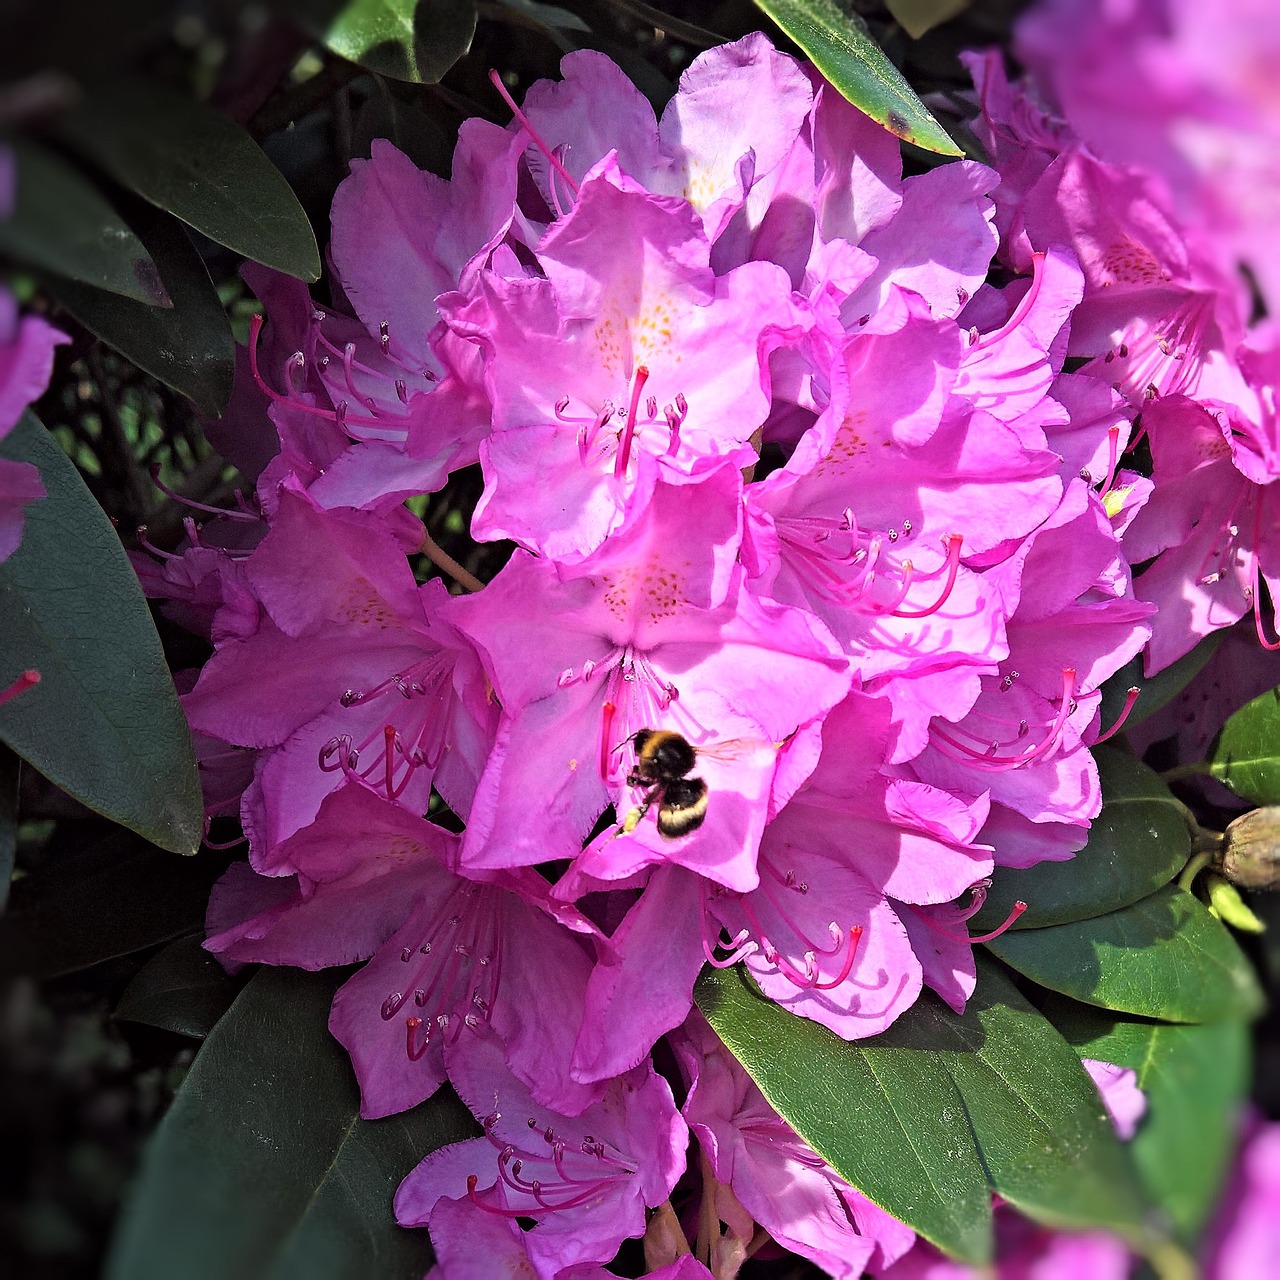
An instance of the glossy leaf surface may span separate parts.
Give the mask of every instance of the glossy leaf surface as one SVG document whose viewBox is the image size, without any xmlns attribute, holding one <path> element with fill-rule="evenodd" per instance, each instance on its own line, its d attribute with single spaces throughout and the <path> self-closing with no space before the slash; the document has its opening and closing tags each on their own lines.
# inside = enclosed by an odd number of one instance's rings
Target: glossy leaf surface
<svg viewBox="0 0 1280 1280">
<path fill-rule="evenodd" d="M 1090 828 L 1088 842 L 1071 860 L 1042 863 L 1028 869 L 996 868 L 986 902 L 971 924 L 974 934 L 996 928 L 1008 915 L 1016 900 L 1027 903 L 1027 911 L 1015 922 L 1013 929 L 1037 928 L 1103 915 L 1130 905 L 1168 883 L 1182 869 L 1191 853 L 1191 836 L 1179 805 L 1157 774 L 1132 755 L 1106 745 L 1095 749 L 1102 785 L 1103 811 Z"/>
<path fill-rule="evenodd" d="M 205 1038 L 225 1013 L 236 995 L 239 984 L 202 945 L 204 935 L 202 931 L 175 940 L 150 959 L 134 977 L 121 995 L 113 1014 L 118 1019 L 142 1023 L 193 1038 Z"/>
<path fill-rule="evenodd" d="M 225 312 L 202 261 L 180 224 L 157 211 L 142 206 L 133 220 L 158 266 L 174 305 L 171 310 L 152 307 L 68 281 L 53 285 L 55 297 L 80 323 L 144 370 L 193 401 L 207 416 L 218 416 L 228 401 L 234 379 L 235 345 Z"/>
<path fill-rule="evenodd" d="M 863 1194 L 953 1256 L 978 1265 L 989 1260 L 992 1246 L 989 1189 L 959 1090 L 938 1059 L 913 1044 L 879 1046 L 875 1041 L 845 1042 L 817 1024 L 795 1016 L 762 997 L 738 968 L 705 971 L 694 993 L 711 1026 L 748 1071 L 771 1104 L 832 1167 Z"/>
<path fill-rule="evenodd" d="M 1207 1022 L 1254 1017 L 1264 1002 L 1253 969 L 1227 930 L 1192 895 L 1171 884 L 1131 906 L 1104 916 L 1042 929 L 1006 933 L 985 945 L 1011 967 L 1043 986 L 1086 1003 L 1121 1012 L 1181 1022 Z"/>
<path fill-rule="evenodd" d="M 1240 1111 L 1248 1088 L 1251 1055 L 1249 1029 L 1242 1022 L 1184 1025 L 1120 1017 L 1070 1001 L 1054 999 L 1045 1011 L 1081 1055 L 1133 1069 L 1147 1100 L 1147 1110 L 1132 1144 L 1134 1161 L 1153 1201 L 1169 1216 L 1181 1238 L 1190 1245 L 1209 1219 L 1234 1153 Z"/>
<path fill-rule="evenodd" d="M 310 222 L 286 180 L 244 129 L 206 105 L 148 82 L 116 80 L 87 89 L 82 105 L 63 122 L 63 136 L 121 183 L 161 209 L 169 211 L 206 236 L 248 258 L 304 280 L 316 280 L 320 272 L 320 256 Z"/>
<path fill-rule="evenodd" d="M 1256 697 L 1228 719 L 1211 751 L 1209 761 L 1211 773 L 1239 795 L 1259 805 L 1280 803 L 1280 687 Z"/>
<path fill-rule="evenodd" d="M 48 496 L 27 507 L 24 537 L 17 551 L 0 568 L 0 687 L 6 687 L 24 668 L 38 669 L 41 683 L 0 707 L 0 740 L 84 805 L 174 852 L 194 853 L 203 833 L 203 804 L 190 735 L 146 602 L 116 533 L 74 467 L 30 411 L 0 444 L 0 456 L 35 463 Z"/>
<path fill-rule="evenodd" d="M 778 24 L 840 93 L 862 111 L 908 143 L 945 155 L 958 157 L 962 153 L 868 33 L 832 0 L 756 0 L 757 6 Z"/>
<path fill-rule="evenodd" d="M 436 84 L 470 47 L 477 19 L 476 0 L 297 0 L 294 6 L 319 39 L 334 53 L 380 75 L 416 83 Z"/>
<path fill-rule="evenodd" d="M 53 152 L 25 139 L 10 139 L 3 144 L 13 150 L 16 159 L 15 200 L 12 216 L 0 220 L 0 253 L 21 263 L 147 304 L 165 306 L 172 305 L 153 261 L 137 236 L 101 194 L 75 167 Z"/>
<path fill-rule="evenodd" d="M 402 1230 L 393 1221 L 391 1203 L 398 1182 L 432 1149 L 475 1134 L 472 1118 L 446 1090 L 408 1113 L 374 1122 L 359 1118 L 357 1090 L 347 1056 L 327 1030 L 327 1013 L 336 984 L 334 975 L 264 968 L 255 975 L 205 1041 L 179 1093 L 152 1140 L 106 1269 L 108 1280 L 310 1280 L 418 1280 L 432 1263 L 426 1233 Z"/>
</svg>

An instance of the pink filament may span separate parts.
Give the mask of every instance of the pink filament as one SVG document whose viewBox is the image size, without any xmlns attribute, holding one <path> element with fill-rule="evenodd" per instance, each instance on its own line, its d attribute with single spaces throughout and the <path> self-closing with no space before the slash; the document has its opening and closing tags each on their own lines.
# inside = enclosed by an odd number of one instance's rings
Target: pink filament
<svg viewBox="0 0 1280 1280">
<path fill-rule="evenodd" d="M 893 610 L 893 616 L 906 619 L 922 618 L 933 614 L 941 608 L 953 590 L 959 567 L 962 535 L 952 534 L 948 538 L 947 560 L 946 564 L 947 576 L 940 595 L 934 603 L 921 610 L 907 610 L 897 609 Z M 909 568 L 909 562 L 903 569 Z"/>
<path fill-rule="evenodd" d="M 640 398 L 643 388 L 649 377 L 649 369 L 642 364 L 635 369 L 625 430 L 616 455 L 614 473 L 615 479 L 622 479 L 626 473 L 635 430 Z"/>
<path fill-rule="evenodd" d="M 32 669 L 26 669 L 8 687 L 0 691 L 0 706 L 28 689 L 40 683 L 41 677 L 39 671 Z"/>
<path fill-rule="evenodd" d="M 1123 707 L 1117 719 L 1113 725 L 1094 740 L 1094 745 L 1106 741 L 1118 733 L 1127 719 L 1140 693 L 1138 686 L 1130 686 L 1126 692 L 1126 699 Z"/>
<path fill-rule="evenodd" d="M 489 78 L 520 124 L 530 136 L 534 143 L 573 193 L 576 197 L 579 188 L 558 157 L 534 128 L 523 111 L 515 103 L 496 70 L 490 69 Z"/>
</svg>

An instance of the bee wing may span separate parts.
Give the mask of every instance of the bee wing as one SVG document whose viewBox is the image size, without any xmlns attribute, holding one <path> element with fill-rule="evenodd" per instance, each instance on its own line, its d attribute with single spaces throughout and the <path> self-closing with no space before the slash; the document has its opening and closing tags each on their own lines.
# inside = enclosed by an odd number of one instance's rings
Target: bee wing
<svg viewBox="0 0 1280 1280">
<path fill-rule="evenodd" d="M 764 747 L 776 748 L 771 744 L 760 738 L 751 738 L 741 737 L 694 747 L 696 757 L 708 758 L 722 762 L 729 763 L 749 757 Z"/>
</svg>

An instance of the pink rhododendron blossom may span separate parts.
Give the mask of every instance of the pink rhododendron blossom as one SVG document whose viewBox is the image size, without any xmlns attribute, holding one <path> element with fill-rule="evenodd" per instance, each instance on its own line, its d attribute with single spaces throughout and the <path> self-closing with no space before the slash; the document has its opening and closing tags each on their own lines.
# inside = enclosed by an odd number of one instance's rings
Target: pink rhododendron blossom
<svg viewBox="0 0 1280 1280">
<path fill-rule="evenodd" d="M 535 1096 L 573 1113 L 596 1101 L 601 1090 L 581 1087 L 568 1074 L 574 1031 L 581 1012 L 591 958 L 577 933 L 591 928 L 575 911 L 548 900 L 546 883 L 537 874 L 505 872 L 468 880 L 457 875 L 457 838 L 352 782 L 327 798 L 316 821 L 285 843 L 286 860 L 300 872 L 297 882 L 263 880 L 235 867 L 216 889 L 210 907 L 208 949 L 237 964 L 253 961 L 317 968 L 367 959 L 371 961 L 336 993 L 330 1023 L 333 1032 L 349 1049 L 361 1088 L 363 1115 L 374 1117 L 406 1110 L 431 1095 L 446 1077 L 446 1060 L 474 1051 L 476 1037 L 495 1037 L 511 1069 Z"/>
<path fill-rule="evenodd" d="M 913 1231 L 886 1214 L 845 1182 L 790 1129 L 697 1012 L 672 1041 L 690 1089 L 682 1111 L 706 1157 L 713 1179 L 715 1211 L 727 1227 L 730 1242 L 737 1236 L 749 1242 L 757 1222 L 774 1240 L 818 1265 L 838 1280 L 854 1280 L 868 1269 L 878 1272 L 904 1255 L 916 1239 Z"/>
<path fill-rule="evenodd" d="M 396 1216 L 403 1226 L 431 1223 L 436 1233 L 435 1212 L 445 1202 L 469 1201 L 474 1210 L 506 1220 L 531 1219 L 534 1225 L 524 1232 L 524 1245 L 537 1277 L 552 1280 L 563 1267 L 611 1261 L 623 1239 L 644 1235 L 645 1209 L 665 1202 L 684 1167 L 688 1131 L 674 1104 L 669 1086 L 645 1064 L 609 1082 L 603 1099 L 572 1118 L 541 1107 L 507 1071 L 495 1043 L 479 1039 L 474 1050 L 451 1066 L 450 1077 L 457 1091 L 484 1126 L 484 1137 L 440 1148 L 405 1178 L 395 1197 Z M 466 1217 L 455 1216 L 445 1222 L 465 1230 Z"/>
<path fill-rule="evenodd" d="M 787 276 L 771 263 L 749 263 L 717 278 L 708 265 L 709 245 L 689 205 L 635 188 L 607 161 L 587 175 L 573 208 L 538 243 L 537 260 L 546 278 L 505 279 L 495 273 L 481 273 L 474 299 L 447 303 L 446 316 L 454 331 L 481 344 L 486 353 L 486 382 L 493 402 L 494 430 L 480 450 L 487 488 L 476 510 L 474 529 L 480 537 L 509 537 L 561 563 L 581 561 L 610 535 L 628 531 L 648 503 L 657 482 L 686 483 L 721 465 L 749 466 L 755 455 L 746 443 L 768 416 L 767 354 L 802 317 L 793 305 Z M 603 257 L 598 247 L 606 238 L 615 248 Z"/>
<path fill-rule="evenodd" d="M 1076 133 L 1103 159 L 1150 169 L 1169 185 L 1181 216 L 1221 240 L 1223 257 L 1248 263 L 1273 308 L 1280 296 L 1280 262 L 1273 233 L 1280 218 L 1280 100 L 1273 68 L 1280 51 L 1280 28 L 1269 0 L 1234 0 L 1207 8 L 1190 0 L 1138 0 L 1120 5 L 1106 0 L 1043 0 L 1019 21 L 1015 39 L 1017 55 L 1056 102 Z"/>
<path fill-rule="evenodd" d="M 697 58 L 660 118 L 609 58 L 583 49 L 529 89 L 509 125 L 464 125 L 447 182 L 380 141 L 337 190 L 328 303 L 258 267 L 246 277 L 264 304 L 216 440 L 255 488 L 171 551 L 138 558 L 147 590 L 214 649 L 183 701 L 200 744 L 210 816 L 239 811 L 250 854 L 214 891 L 207 946 L 229 964 L 364 965 L 336 994 L 329 1026 L 353 1059 L 366 1116 L 404 1112 L 449 1082 L 481 1122 L 484 1136 L 430 1153 L 399 1188 L 399 1221 L 431 1228 L 438 1280 L 499 1276 L 603 1280 L 625 1239 L 670 1280 L 728 1274 L 758 1245 L 793 1251 L 833 1274 L 966 1275 L 922 1248 L 803 1145 L 693 1009 L 702 967 L 743 965 L 764 997 L 850 1041 L 884 1032 L 929 988 L 962 1013 L 978 979 L 969 926 L 996 869 L 1070 858 L 1086 841 L 1103 799 L 1091 747 L 1118 729 L 1100 720 L 1101 686 L 1148 644 L 1152 671 L 1253 609 L 1275 588 L 1275 343 L 1213 237 L 1135 157 L 1106 157 L 990 56 L 971 56 L 991 167 L 964 160 L 904 178 L 899 141 L 758 34 Z M 1045 1233 L 1000 1210 L 1000 1255 L 1011 1275 L 1122 1274 L 1129 1255 L 1111 1239 Z M 423 535 L 420 495 L 482 486 L 474 509 L 449 506 L 449 535 L 487 543 L 460 567 Z M 697 1211 L 682 1189 L 690 1128 L 701 1149 L 703 1212 L 727 1227 L 694 1261 L 678 1238 Z M 1117 1124 L 1131 1131 L 1142 1112 L 1131 1074 L 1096 1064 Z M 1155 469 L 1146 477 L 1134 446 L 1146 435 Z"/>
<path fill-rule="evenodd" d="M 1125 535 L 1125 548 L 1135 562 L 1163 553 L 1139 579 L 1138 592 L 1159 606 L 1158 623 L 1148 658 L 1148 670 L 1158 671 L 1190 649 L 1199 638 L 1253 613 L 1258 637 L 1266 647 L 1275 648 L 1276 601 L 1280 599 L 1280 510 L 1272 484 L 1280 475 L 1280 444 L 1275 398 L 1280 376 L 1280 348 L 1274 328 L 1259 329 L 1238 355 L 1240 373 L 1232 400 L 1171 397 L 1151 405 L 1143 419 L 1151 438 L 1154 492 Z M 1264 620 L 1263 583 L 1271 597 L 1270 620 Z"/>
<path fill-rule="evenodd" d="M 358 778 L 407 806 L 424 810 L 433 782 L 458 813 L 466 814 L 494 728 L 494 710 L 486 701 L 477 656 L 448 620 L 452 603 L 439 581 L 416 586 L 404 556 L 421 537 L 421 527 L 403 510 L 396 522 L 352 511 L 325 515 L 300 493 L 284 489 L 271 531 L 243 567 L 244 578 L 262 608 L 255 632 L 226 639 L 185 701 L 193 727 L 231 744 L 265 750 L 241 811 L 259 871 L 279 873 L 293 869 L 275 853 L 283 840 L 313 819 L 323 798 L 348 778 Z"/>
</svg>

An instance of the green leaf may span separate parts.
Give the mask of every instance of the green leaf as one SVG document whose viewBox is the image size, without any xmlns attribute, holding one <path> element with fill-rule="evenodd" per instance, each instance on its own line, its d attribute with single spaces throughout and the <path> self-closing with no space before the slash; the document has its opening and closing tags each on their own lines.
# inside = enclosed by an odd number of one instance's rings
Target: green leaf
<svg viewBox="0 0 1280 1280">
<path fill-rule="evenodd" d="M 1258 805 L 1280 804 L 1280 687 L 1259 696 L 1228 718 L 1210 753 L 1209 763 L 1211 773 L 1242 797 Z"/>
<path fill-rule="evenodd" d="M 1122 713 L 1128 688 L 1139 688 L 1139 695 L 1125 723 L 1126 728 L 1137 725 L 1173 700 L 1208 663 L 1227 634 L 1224 629 L 1205 637 L 1188 653 L 1150 678 L 1143 677 L 1143 656 L 1139 654 L 1130 660 L 1103 684 L 1100 711 L 1101 723 L 1105 726 L 1113 725 Z"/>
<path fill-rule="evenodd" d="M 202 103 L 147 82 L 116 79 L 86 88 L 82 102 L 62 123 L 62 136 L 125 186 L 162 209 L 167 210 L 209 238 L 253 260 L 304 280 L 318 279 L 321 265 L 314 234 L 306 215 L 287 181 L 243 128 Z"/>
<path fill-rule="evenodd" d="M 18 802 L 21 762 L 19 757 L 7 747 L 0 745 L 0 914 L 4 911 L 8 901 L 17 847 L 18 821 Z"/>
<path fill-rule="evenodd" d="M 429 84 L 438 83 L 449 69 L 469 51 L 477 20 L 476 0 L 293 0 L 292 8 L 330 51 L 375 73 L 404 81 Z"/>
<path fill-rule="evenodd" d="M 1238 1120 L 1249 1088 L 1251 1052 L 1248 1027 L 1242 1022 L 1183 1025 L 1119 1017 L 1056 997 L 1044 1010 L 1081 1055 L 1134 1069 L 1147 1101 L 1147 1112 L 1131 1145 L 1136 1166 L 1153 1201 L 1163 1209 L 1184 1244 L 1192 1245 L 1215 1207 L 1236 1146 Z"/>
<path fill-rule="evenodd" d="M 963 154 L 931 114 L 902 75 L 861 26 L 832 0 L 755 0 L 757 4 L 806 55 L 833 86 L 854 105 L 902 139 L 924 149 L 950 156 Z"/>
<path fill-rule="evenodd" d="M 0 977 L 23 975 L 41 978 L 71 972 L 155 946 L 202 927 L 210 889 L 227 864 L 227 858 L 206 855 L 195 859 L 178 859 L 120 828 L 108 828 L 108 834 L 86 845 L 86 837 L 76 828 L 101 826 L 97 823 L 65 824 L 76 847 L 70 856 L 46 850 L 39 865 L 14 884 L 8 912 L 0 920 Z"/>
<path fill-rule="evenodd" d="M 0 740 L 78 801 L 173 852 L 195 853 L 203 832 L 203 803 L 191 739 L 146 602 L 114 530 L 72 464 L 30 411 L 0 444 L 0 456 L 35 463 L 48 496 L 27 507 L 23 541 L 0 569 L 0 687 L 6 687 L 25 667 L 39 670 L 42 682 L 0 707 Z"/>
<path fill-rule="evenodd" d="M 755 991 L 740 968 L 705 971 L 694 993 L 710 1024 L 780 1114 L 848 1183 L 952 1256 L 978 1266 L 990 1261 L 992 1246 L 989 1189 L 959 1091 L 937 1057 L 915 1045 L 883 1047 L 869 1041 L 845 1042 L 815 1023 L 790 1014 Z"/>
<path fill-rule="evenodd" d="M 993 1189 L 1028 1215 L 1057 1229 L 1113 1229 L 1136 1243 L 1145 1235 L 1146 1207 L 1129 1157 L 1105 1114 L 1096 1088 L 1059 1032 L 1022 997 L 1006 976 L 988 959 L 979 956 L 979 985 L 961 1018 L 932 996 L 908 1013 L 904 1033 L 917 1039 L 921 1052 L 939 1051 L 963 1097 Z M 920 1035 L 930 1014 L 938 1029 Z M 893 1037 L 897 1023 L 882 1039 Z"/>
<path fill-rule="evenodd" d="M 327 1030 L 327 1013 L 336 983 L 334 975 L 265 967 L 255 975 L 205 1041 L 178 1095 L 153 1138 L 108 1260 L 106 1280 L 376 1280 L 418 1280 L 432 1263 L 426 1232 L 401 1230 L 392 1217 L 392 1197 L 399 1182 L 428 1152 L 477 1133 L 471 1117 L 445 1089 L 409 1113 L 372 1122 L 359 1118 L 358 1095 L 347 1056 Z"/>
<path fill-rule="evenodd" d="M 15 207 L 11 217 L 0 219 L 0 253 L 25 264 L 147 304 L 170 307 L 171 302 L 154 263 L 139 239 L 93 185 L 60 156 L 27 140 L 14 138 L 3 143 L 14 152 L 16 161 Z"/>
<path fill-rule="evenodd" d="M 1206 1022 L 1255 1017 L 1265 1004 L 1253 969 L 1227 930 L 1193 896 L 1172 884 L 1142 900 L 1105 916 L 1039 929 L 1006 933 L 986 944 L 1002 961 L 1046 988 L 1103 1008 L 1178 1022 Z"/>
<path fill-rule="evenodd" d="M 206 1037 L 233 1002 L 240 984 L 202 947 L 203 933 L 178 938 L 149 960 L 127 985 L 112 1015 L 120 1020 L 142 1023 L 197 1039 Z"/>
<path fill-rule="evenodd" d="M 1088 844 L 1067 862 L 1041 862 L 1029 869 L 996 868 L 985 904 L 970 925 L 975 933 L 996 928 L 1008 915 L 1017 899 L 1027 903 L 1027 910 L 1012 928 L 1017 929 L 1044 927 L 1106 914 L 1139 901 L 1170 881 L 1185 865 L 1191 853 L 1191 836 L 1180 806 L 1157 774 L 1128 753 L 1104 745 L 1094 750 L 1102 782 L 1103 810 L 1090 829 Z"/>
<path fill-rule="evenodd" d="M 51 289 L 58 302 L 89 330 L 157 379 L 189 398 L 208 416 L 219 416 L 228 401 L 234 380 L 235 346 L 228 319 L 201 258 L 178 222 L 142 204 L 132 219 L 157 264 L 175 307 L 167 310 L 143 305 L 90 287 L 69 282 L 53 282 Z"/>
</svg>

